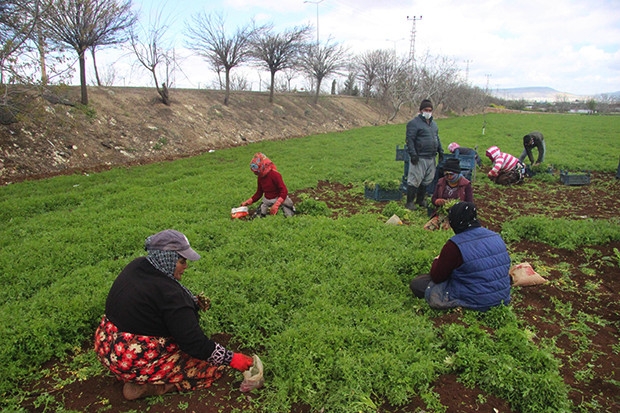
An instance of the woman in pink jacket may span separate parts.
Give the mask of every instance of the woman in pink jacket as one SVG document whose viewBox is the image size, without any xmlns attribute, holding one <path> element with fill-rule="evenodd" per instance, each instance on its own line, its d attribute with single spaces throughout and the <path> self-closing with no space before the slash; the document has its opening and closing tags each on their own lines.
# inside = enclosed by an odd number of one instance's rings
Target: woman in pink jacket
<svg viewBox="0 0 620 413">
<path fill-rule="evenodd" d="M 486 151 L 486 155 L 491 161 L 493 165 L 488 174 L 489 179 L 497 184 L 506 185 L 518 184 L 522 182 L 525 175 L 525 166 L 519 159 L 510 154 L 501 152 L 497 146 L 491 146 Z"/>
</svg>

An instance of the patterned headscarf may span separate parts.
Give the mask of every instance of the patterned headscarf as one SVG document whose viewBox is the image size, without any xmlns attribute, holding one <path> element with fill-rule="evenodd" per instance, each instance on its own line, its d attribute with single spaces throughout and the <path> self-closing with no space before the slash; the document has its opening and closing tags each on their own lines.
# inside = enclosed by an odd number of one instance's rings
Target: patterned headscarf
<svg viewBox="0 0 620 413">
<path fill-rule="evenodd" d="M 450 225 L 456 234 L 458 234 L 470 228 L 480 227 L 481 226 L 477 218 L 477 213 L 475 205 L 470 202 L 459 202 L 450 208 L 448 215 Z"/>
<path fill-rule="evenodd" d="M 272 170 L 277 170 L 275 164 L 268 158 L 264 154 L 259 152 L 255 154 L 250 164 L 250 169 L 259 176 L 264 176 Z"/>
<path fill-rule="evenodd" d="M 165 274 L 169 278 L 178 283 L 192 299 L 196 305 L 198 304 L 196 296 L 178 280 L 174 276 L 177 262 L 182 256 L 175 251 L 163 250 L 154 249 L 150 248 L 151 237 L 150 236 L 145 239 L 145 249 L 148 253 L 146 259 L 158 270 Z"/>
</svg>

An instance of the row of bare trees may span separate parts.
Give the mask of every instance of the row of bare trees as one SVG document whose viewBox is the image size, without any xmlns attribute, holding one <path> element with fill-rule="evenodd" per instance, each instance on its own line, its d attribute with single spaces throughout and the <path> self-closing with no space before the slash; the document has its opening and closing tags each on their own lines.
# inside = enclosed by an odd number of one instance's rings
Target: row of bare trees
<svg viewBox="0 0 620 413">
<path fill-rule="evenodd" d="M 85 55 L 89 49 L 95 63 L 96 48 L 125 43 L 129 30 L 135 23 L 137 18 L 131 9 L 132 5 L 131 0 L 35 0 L 30 2 L 21 0 L 0 0 L 0 48 L 0 86 L 4 87 L 5 97 L 8 92 L 8 84 L 28 84 L 32 83 L 33 66 L 34 62 L 39 62 L 40 84 L 46 86 L 49 80 L 48 54 L 61 53 L 67 48 L 73 50 L 77 56 L 79 64 L 82 104 L 87 105 L 88 99 L 86 77 Z M 39 54 L 37 59 L 32 58 L 31 53 Z"/>
<path fill-rule="evenodd" d="M 363 96 L 367 99 L 378 99 L 391 109 L 391 118 L 395 117 L 403 104 L 427 98 L 452 109 L 482 104 L 477 91 L 464 84 L 459 78 L 459 71 L 451 59 L 427 55 L 414 61 L 398 56 L 392 50 L 374 50 L 356 56 L 351 54 L 346 47 L 330 38 L 322 43 L 311 41 L 313 28 L 308 25 L 276 31 L 272 25 L 257 26 L 253 21 L 229 31 L 222 14 L 201 12 L 194 15 L 185 24 L 186 47 L 202 58 L 218 76 L 225 91 L 224 105 L 229 103 L 233 70 L 243 66 L 253 66 L 269 72 L 269 100 L 273 103 L 278 73 L 290 80 L 295 73 L 305 75 L 312 83 L 314 102 L 318 102 L 322 84 L 329 77 L 345 77 L 346 90 L 352 93 L 360 83 Z M 150 73 L 158 93 L 164 103 L 168 105 L 172 72 L 180 69 L 179 58 L 166 39 L 169 27 L 161 12 L 145 26 L 132 9 L 132 0 L 35 0 L 27 3 L 22 0 L 0 0 L 0 86 L 7 90 L 7 84 L 23 84 L 32 80 L 33 69 L 38 63 L 39 83 L 46 86 L 50 78 L 48 62 L 55 58 L 66 58 L 65 50 L 72 51 L 78 62 L 81 90 L 81 104 L 88 105 L 86 54 L 91 51 L 97 85 L 101 85 L 96 62 L 96 51 L 101 48 L 127 44 L 138 63 Z"/>
</svg>

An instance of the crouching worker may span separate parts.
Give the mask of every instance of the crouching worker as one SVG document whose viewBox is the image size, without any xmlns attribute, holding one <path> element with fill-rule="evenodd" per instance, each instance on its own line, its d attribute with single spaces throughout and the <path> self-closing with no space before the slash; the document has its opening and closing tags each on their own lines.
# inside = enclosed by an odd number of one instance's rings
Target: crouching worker
<svg viewBox="0 0 620 413">
<path fill-rule="evenodd" d="M 488 174 L 489 179 L 495 183 L 503 185 L 509 185 L 522 183 L 525 176 L 525 165 L 514 156 L 510 154 L 501 152 L 497 146 L 491 146 L 486 150 L 486 155 L 491 161 L 493 165 Z"/>
<path fill-rule="evenodd" d="M 127 265 L 114 281 L 106 300 L 105 314 L 95 334 L 95 351 L 99 359 L 119 380 L 124 382 L 123 394 L 127 401 L 174 391 L 186 391 L 210 387 L 213 382 L 221 377 L 227 365 L 243 373 L 253 365 L 253 359 L 247 355 L 236 353 L 209 339 L 199 326 L 199 309 L 207 310 L 208 301 L 194 295 L 180 282 L 187 265 L 187 260 L 196 261 L 201 257 L 191 248 L 186 236 L 177 231 L 168 229 L 148 237 L 145 243 L 147 256 L 137 258 Z"/>
<path fill-rule="evenodd" d="M 474 158 L 477 166 L 480 167 L 482 166 L 482 161 L 479 156 L 475 149 L 460 146 L 457 142 L 453 142 L 448 145 L 448 149 L 450 153 L 454 153 L 458 148 L 459 154 L 468 156 L 470 155 L 474 155 Z"/>
<path fill-rule="evenodd" d="M 505 244 L 500 235 L 481 226 L 477 219 L 476 209 L 473 203 L 461 202 L 449 209 L 448 218 L 455 235 L 446 242 L 439 255 L 434 260 L 429 274 L 420 275 L 410 282 L 410 287 L 414 295 L 419 298 L 425 298 L 432 309 L 448 309 L 458 307 L 482 311 L 501 304 L 507 305 L 510 301 L 510 258 Z"/>
<path fill-rule="evenodd" d="M 462 175 L 459 160 L 455 158 L 450 158 L 445 161 L 443 168 L 444 172 L 444 176 L 439 179 L 432 196 L 431 201 L 435 208 L 431 218 L 423 227 L 427 230 L 436 230 L 440 228 L 446 230 L 451 229 L 448 221 L 446 205 L 452 200 L 457 200 L 469 202 L 473 202 L 473 191 L 471 182 Z"/>
<path fill-rule="evenodd" d="M 536 166 L 540 164 L 544 161 L 546 148 L 544 138 L 542 133 L 537 131 L 533 131 L 523 137 L 523 143 L 524 149 L 519 159 L 523 163 L 527 156 L 532 166 Z M 534 157 L 532 151 L 533 148 L 537 148 L 538 152 L 538 156 L 536 162 L 534 162 Z"/>
<path fill-rule="evenodd" d="M 259 210 L 260 217 L 264 217 L 268 214 L 275 215 L 281 207 L 286 217 L 294 216 L 295 210 L 293 202 L 288 195 L 288 189 L 284 183 L 281 175 L 271 160 L 261 153 L 256 153 L 253 158 L 250 164 L 250 169 L 257 177 L 257 189 L 253 196 L 242 203 L 241 206 L 249 206 L 256 202 L 263 197 L 263 200 Z"/>
</svg>

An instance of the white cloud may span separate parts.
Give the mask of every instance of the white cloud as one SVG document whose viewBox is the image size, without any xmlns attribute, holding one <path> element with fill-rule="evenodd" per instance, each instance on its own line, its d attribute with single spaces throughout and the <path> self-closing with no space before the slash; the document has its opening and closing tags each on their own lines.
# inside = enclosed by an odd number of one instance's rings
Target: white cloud
<svg viewBox="0 0 620 413">
<path fill-rule="evenodd" d="M 221 0 L 208 2 L 190 0 L 180 3 L 167 2 L 165 8 L 175 15 L 176 30 L 181 33 L 184 20 L 194 12 L 225 12 L 228 27 L 234 28 L 255 18 L 258 23 L 273 22 L 277 30 L 305 23 L 316 25 L 318 8 L 319 36 L 323 42 L 330 36 L 356 53 L 374 49 L 396 49 L 398 53 L 408 56 L 411 44 L 411 32 L 414 22 L 410 17 L 416 16 L 415 51 L 420 56 L 427 52 L 452 58 L 464 71 L 469 64 L 469 82 L 484 88 L 487 82 L 494 88 L 548 86 L 562 92 L 591 95 L 620 90 L 620 0 L 591 0 L 586 2 L 574 0 L 483 0 L 475 2 L 459 0 L 435 0 L 431 1 L 405 0 L 324 0 L 319 3 L 315 0 Z M 146 10 L 161 7 L 159 0 L 134 0 L 137 6 L 143 5 Z M 204 67 L 199 71 L 190 66 L 185 72 L 203 74 L 210 69 Z"/>
</svg>

